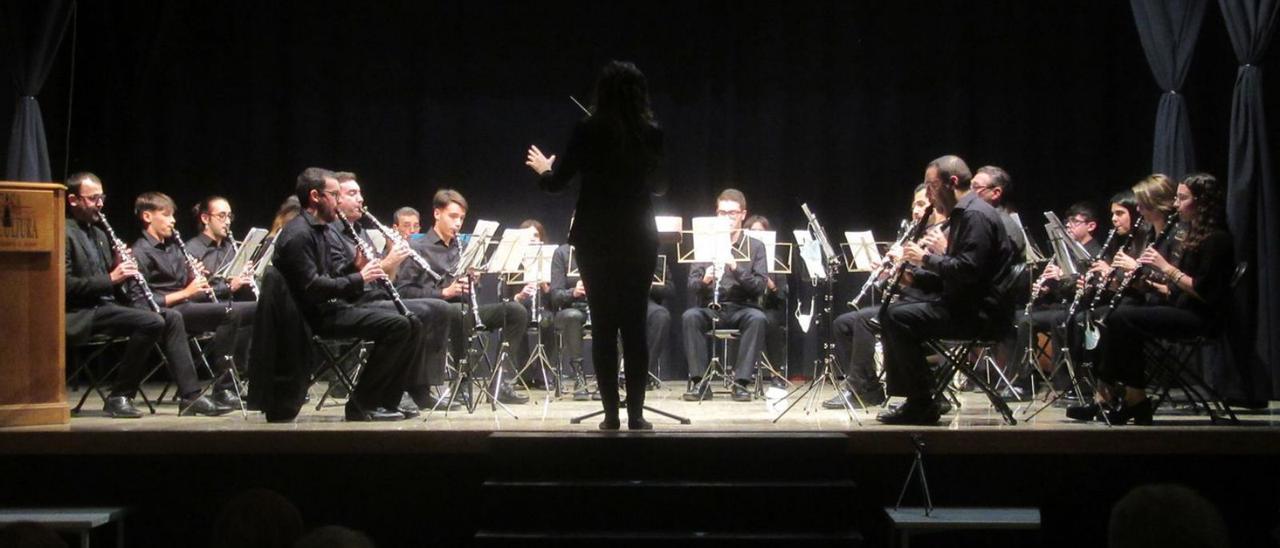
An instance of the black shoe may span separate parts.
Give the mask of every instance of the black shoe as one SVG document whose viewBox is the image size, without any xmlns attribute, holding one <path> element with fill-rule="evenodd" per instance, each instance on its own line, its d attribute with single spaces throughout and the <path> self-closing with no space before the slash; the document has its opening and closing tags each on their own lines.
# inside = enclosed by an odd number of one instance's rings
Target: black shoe
<svg viewBox="0 0 1280 548">
<path fill-rule="evenodd" d="M 1101 418 L 1101 406 L 1097 403 L 1091 403 L 1087 404 L 1074 404 L 1067 407 L 1065 413 L 1068 418 L 1079 421 L 1091 421 Z"/>
<path fill-rule="evenodd" d="M 712 400 L 712 391 L 709 383 L 705 384 L 695 383 L 692 387 L 681 396 L 684 401 L 697 401 Z"/>
<path fill-rule="evenodd" d="M 334 380 L 330 382 L 329 396 L 333 398 L 343 399 L 349 397 L 350 393 L 345 384 L 335 378 Z"/>
<path fill-rule="evenodd" d="M 599 427 L 600 430 L 615 431 L 620 429 L 620 419 L 616 416 L 607 416 L 600 422 Z"/>
<path fill-rule="evenodd" d="M 104 412 L 111 418 L 142 418 L 143 412 L 134 406 L 131 398 L 120 396 L 110 396 L 104 403 Z"/>
<path fill-rule="evenodd" d="M 375 422 L 394 421 L 405 420 L 405 415 L 398 410 L 390 410 L 384 407 L 365 408 L 361 406 L 353 399 L 349 399 L 345 407 L 345 420 L 355 422 Z"/>
<path fill-rule="evenodd" d="M 211 397 L 215 404 L 222 406 L 229 407 L 233 409 L 237 409 L 241 408 L 241 398 L 237 396 L 233 390 L 229 389 L 223 389 L 221 390 L 216 390 Z"/>
<path fill-rule="evenodd" d="M 732 386 L 732 391 L 731 400 L 738 402 L 750 402 L 753 398 L 751 391 L 745 386 L 735 381 Z"/>
<path fill-rule="evenodd" d="M 202 396 L 198 398 L 189 400 L 184 400 L 179 403 L 179 415 L 219 416 L 227 413 L 233 410 L 231 407 L 219 405 L 207 396 Z"/>
<path fill-rule="evenodd" d="M 444 395 L 438 397 L 428 392 L 418 394 L 412 397 L 412 402 L 418 410 L 444 410 L 442 409 L 455 410 L 464 405 L 462 396 L 461 392 L 458 397 L 451 403 L 449 402 L 448 391 L 445 391 Z"/>
<path fill-rule="evenodd" d="M 831 398 L 822 402 L 823 409 L 831 409 L 835 410 L 844 409 L 847 401 L 850 405 L 856 405 L 856 401 L 851 390 L 847 388 L 841 387 L 837 393 Z"/>
<path fill-rule="evenodd" d="M 1153 418 L 1154 408 L 1149 398 L 1144 398 L 1139 404 L 1123 404 L 1119 408 L 1112 411 L 1106 411 L 1109 424 L 1113 425 L 1122 425 L 1132 420 L 1135 425 L 1148 426 L 1153 423 Z"/>
<path fill-rule="evenodd" d="M 946 398 L 943 398 L 937 402 L 938 411 L 940 415 L 946 415 L 952 412 L 954 409 L 953 405 L 950 400 Z"/>
<path fill-rule="evenodd" d="M 629 416 L 628 421 L 628 426 L 629 430 L 638 430 L 642 431 L 647 430 L 653 430 L 653 424 L 646 420 L 641 416 Z"/>
<path fill-rule="evenodd" d="M 451 388 L 445 387 L 436 399 L 440 401 L 448 402 L 452 401 L 449 408 L 451 410 L 461 407 L 469 407 L 471 403 L 470 391 L 460 387 L 458 391 L 454 394 Z"/>
<path fill-rule="evenodd" d="M 516 393 L 511 383 L 503 383 L 497 392 L 497 401 L 504 404 L 524 404 L 529 401 L 529 397 L 524 394 L 520 394 Z"/>
<path fill-rule="evenodd" d="M 588 401 L 592 399 L 592 392 L 588 388 L 584 387 L 576 388 L 572 395 L 572 399 L 575 401 Z"/>
<path fill-rule="evenodd" d="M 881 423 L 896 425 L 936 425 L 941 417 L 939 405 L 931 400 L 908 400 L 901 405 L 893 409 L 881 412 L 876 418 Z"/>
<path fill-rule="evenodd" d="M 405 419 L 410 419 L 420 416 L 421 412 L 419 407 L 413 398 L 408 394 L 403 394 L 396 410 L 403 414 Z"/>
</svg>

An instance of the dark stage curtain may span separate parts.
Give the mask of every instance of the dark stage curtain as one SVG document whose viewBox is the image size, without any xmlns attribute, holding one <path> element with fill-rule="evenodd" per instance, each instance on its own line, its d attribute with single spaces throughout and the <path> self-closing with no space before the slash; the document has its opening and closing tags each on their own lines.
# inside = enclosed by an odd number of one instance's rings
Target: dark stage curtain
<svg viewBox="0 0 1280 548">
<path fill-rule="evenodd" d="M 1178 179 L 1195 170 L 1195 156 L 1191 124 L 1185 100 L 1178 92 L 1183 87 L 1200 31 L 1207 0 L 1131 0 L 1134 18 L 1142 45 L 1156 83 L 1164 92 L 1160 99 L 1156 117 L 1152 161 L 1153 171 L 1166 174 Z"/>
<path fill-rule="evenodd" d="M 1277 236 L 1280 232 L 1280 193 L 1273 175 L 1264 106 L 1263 77 L 1260 65 L 1280 15 L 1280 0 L 1218 0 L 1234 52 L 1239 63 L 1232 102 L 1228 167 L 1228 222 L 1233 235 L 1237 260 L 1249 263 L 1249 270 L 1238 291 L 1233 323 L 1240 328 L 1229 330 L 1240 338 L 1233 347 L 1237 350 L 1235 357 L 1248 395 L 1256 399 L 1280 396 L 1280 343 L 1275 336 L 1280 327 L 1280 248 Z"/>
<path fill-rule="evenodd" d="M 0 5 L 0 23 L 3 27 L 7 60 L 11 68 L 17 101 L 9 140 L 6 179 L 20 181 L 52 181 L 44 123 L 37 96 L 43 87 L 56 60 L 57 53 L 75 4 L 73 0 L 4 0 Z"/>
</svg>

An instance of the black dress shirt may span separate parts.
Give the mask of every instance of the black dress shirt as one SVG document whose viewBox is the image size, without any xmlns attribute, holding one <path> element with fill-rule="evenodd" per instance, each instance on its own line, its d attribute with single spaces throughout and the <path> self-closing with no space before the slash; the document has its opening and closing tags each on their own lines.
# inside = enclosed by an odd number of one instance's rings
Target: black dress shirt
<svg viewBox="0 0 1280 548">
<path fill-rule="evenodd" d="M 442 299 L 451 302 L 463 302 L 467 300 L 464 294 L 455 295 L 452 299 L 444 299 L 441 292 L 455 280 L 450 274 L 461 258 L 461 247 L 458 237 L 446 244 L 433 227 L 421 237 L 410 241 L 410 247 L 424 257 L 433 270 L 441 275 L 441 279 L 437 281 L 433 279 L 414 260 L 407 260 L 401 263 L 395 279 L 397 289 L 403 298 L 429 298 Z"/>
<path fill-rule="evenodd" d="M 767 288 L 767 258 L 765 245 L 755 238 L 743 237 L 734 245 L 738 252 L 745 251 L 749 245 L 749 262 L 736 263 L 734 269 L 726 269 L 720 281 L 719 299 L 721 303 L 736 303 L 755 307 L 759 307 L 759 300 L 764 294 Z M 691 267 L 688 282 L 688 289 L 699 296 L 700 302 L 703 306 L 712 301 L 714 290 L 713 284 L 704 285 L 702 279 L 710 263 L 696 263 Z"/>
<path fill-rule="evenodd" d="M 202 233 L 186 242 L 187 251 L 205 266 L 211 275 L 219 271 L 225 265 L 233 261 L 236 255 L 235 247 L 230 240 L 225 238 L 216 244 L 207 234 Z M 231 298 L 230 284 L 227 278 L 220 276 L 208 279 L 219 299 L 226 300 Z"/>
<path fill-rule="evenodd" d="M 143 273 L 150 286 L 156 303 L 160 306 L 165 306 L 165 296 L 184 289 L 192 280 L 189 266 L 181 250 L 173 238 L 168 238 L 162 241 L 155 238 L 149 233 L 145 232 L 133 245 L 133 252 L 137 261 L 138 270 Z M 145 298 L 140 288 L 135 284 L 131 284 L 129 291 L 130 301 L 136 306 L 146 307 Z M 191 302 L 204 302 L 209 300 L 206 293 L 202 292 L 192 297 Z"/>
<path fill-rule="evenodd" d="M 574 298 L 573 292 L 578 280 L 578 276 L 569 276 L 569 271 L 577 269 L 576 255 L 572 254 L 568 243 L 558 247 L 553 254 L 550 277 L 550 301 L 552 310 L 560 310 L 566 307 L 585 307 L 587 303 L 586 295 Z M 663 284 L 651 284 L 650 299 L 657 304 L 663 304 L 674 292 L 674 284 L 670 274 L 670 270 L 664 268 L 665 274 Z M 654 275 L 659 274 L 659 265 L 655 257 Z"/>
<path fill-rule="evenodd" d="M 1011 314 L 1011 306 L 1005 311 L 1003 290 L 1008 289 L 1005 277 L 1009 273 L 1012 262 L 1017 259 L 998 211 L 971 192 L 962 197 L 950 213 L 949 222 L 948 246 L 945 254 L 927 254 L 922 267 L 938 274 L 942 279 L 942 301 L 956 311 L 972 311 L 989 318 Z"/>
<path fill-rule="evenodd" d="M 305 317 L 312 318 L 325 311 L 346 306 L 361 296 L 365 284 L 359 272 L 342 273 L 338 270 L 342 265 L 332 264 L 330 259 L 331 249 L 336 243 L 329 226 L 308 212 L 304 211 L 285 225 L 276 241 L 273 264 L 280 271 Z"/>
</svg>

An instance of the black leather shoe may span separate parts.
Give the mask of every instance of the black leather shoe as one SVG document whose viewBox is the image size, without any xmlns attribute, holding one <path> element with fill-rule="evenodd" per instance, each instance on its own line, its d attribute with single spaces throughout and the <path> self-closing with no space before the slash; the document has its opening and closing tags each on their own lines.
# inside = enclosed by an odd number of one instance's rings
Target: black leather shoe
<svg viewBox="0 0 1280 548">
<path fill-rule="evenodd" d="M 345 407 L 345 418 L 347 421 L 360 422 L 370 422 L 397 421 L 405 419 L 405 415 L 397 410 L 390 410 L 384 407 L 377 407 L 369 409 L 364 408 L 357 403 L 354 399 L 350 399 Z"/>
<path fill-rule="evenodd" d="M 227 413 L 233 410 L 231 407 L 219 405 L 207 396 L 203 396 L 190 400 L 184 400 L 179 403 L 179 415 L 219 416 Z"/>
<path fill-rule="evenodd" d="M 941 417 L 940 409 L 936 403 L 931 400 L 909 400 L 894 409 L 881 412 L 877 417 L 878 421 L 886 424 L 899 425 L 935 425 Z"/>
<path fill-rule="evenodd" d="M 449 408 L 451 410 L 463 407 L 469 407 L 471 399 L 469 390 L 462 388 L 461 387 L 455 396 L 450 388 L 444 388 L 436 399 L 446 402 L 453 401 Z"/>
<path fill-rule="evenodd" d="M 1114 425 L 1122 425 L 1132 420 L 1135 425 L 1150 426 L 1153 422 L 1153 418 L 1154 408 L 1149 398 L 1145 398 L 1140 402 L 1136 404 L 1123 404 L 1119 408 L 1112 411 L 1106 411 L 1109 424 Z"/>
<path fill-rule="evenodd" d="M 420 416 L 421 412 L 419 406 L 415 403 L 414 399 L 407 394 L 403 394 L 401 400 L 396 408 L 404 417 L 406 420 Z"/>
<path fill-rule="evenodd" d="M 1077 404 L 1068 406 L 1065 412 L 1067 418 L 1079 421 L 1092 421 L 1100 418 L 1101 408 L 1098 403 L 1091 403 L 1081 405 Z"/>
<path fill-rule="evenodd" d="M 832 410 L 844 409 L 846 398 L 849 403 L 856 406 L 856 401 L 852 393 L 849 389 L 842 387 L 833 397 L 822 402 L 822 407 L 825 409 L 834 409 Z"/>
<path fill-rule="evenodd" d="M 700 383 L 695 383 L 692 387 L 681 396 L 684 401 L 703 401 L 712 399 L 712 391 L 709 383 L 699 386 Z"/>
<path fill-rule="evenodd" d="M 221 390 L 216 390 L 211 397 L 215 404 L 235 409 L 239 409 L 241 406 L 241 397 L 240 399 L 232 389 L 223 389 Z"/>
<path fill-rule="evenodd" d="M 420 410 L 455 410 L 460 408 L 464 405 L 461 392 L 458 397 L 451 403 L 449 402 L 448 391 L 444 391 L 444 395 L 438 397 L 430 393 L 421 394 L 417 396 L 412 397 L 412 403 Z"/>
<path fill-rule="evenodd" d="M 616 416 L 606 416 L 599 424 L 599 430 L 614 431 L 619 430 L 620 426 L 620 419 Z"/>
<path fill-rule="evenodd" d="M 731 400 L 738 402 L 750 402 L 753 398 L 751 391 L 746 387 L 736 382 L 733 382 L 732 389 Z"/>
<path fill-rule="evenodd" d="M 108 397 L 104 404 L 104 412 L 111 418 L 141 418 L 143 415 L 142 411 L 135 407 L 131 399 L 123 396 L 114 396 Z"/>
<path fill-rule="evenodd" d="M 641 416 L 628 416 L 628 429 L 638 431 L 653 430 L 653 424 L 646 420 Z"/>
<path fill-rule="evenodd" d="M 524 404 L 529 401 L 529 397 L 524 394 L 520 394 L 516 393 L 512 385 L 508 383 L 504 383 L 498 390 L 497 399 L 500 403 L 507 404 Z"/>
</svg>

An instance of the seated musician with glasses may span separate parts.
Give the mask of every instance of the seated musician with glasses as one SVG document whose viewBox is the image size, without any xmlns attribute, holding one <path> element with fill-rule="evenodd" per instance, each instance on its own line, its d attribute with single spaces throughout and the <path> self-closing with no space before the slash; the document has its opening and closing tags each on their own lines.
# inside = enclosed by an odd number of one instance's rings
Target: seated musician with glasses
<svg viewBox="0 0 1280 548">
<path fill-rule="evenodd" d="M 214 403 L 229 410 L 241 406 L 230 369 L 238 365 L 246 365 L 248 347 L 237 343 L 242 332 L 251 329 L 256 302 L 215 301 L 214 289 L 208 282 L 209 270 L 197 260 L 192 263 L 184 253 L 175 231 L 175 204 L 166 194 L 147 191 L 136 198 L 134 211 L 143 226 L 143 232 L 133 246 L 139 269 L 147 279 L 157 305 L 180 312 L 186 334 L 215 333 L 207 353 L 216 379 L 212 394 Z M 135 286 L 130 292 L 136 306 L 145 307 L 146 296 Z"/>
<path fill-rule="evenodd" d="M 748 388 L 755 373 L 756 363 L 764 350 L 768 318 L 759 306 L 759 300 L 766 293 L 768 284 L 767 256 L 764 244 L 758 240 L 747 237 L 742 230 L 747 211 L 747 202 L 743 193 L 735 189 L 725 189 L 717 197 L 717 216 L 730 220 L 731 244 L 735 255 L 750 257 L 748 261 L 725 260 L 722 264 L 695 263 L 691 268 L 688 280 L 688 290 L 699 299 L 700 305 L 686 310 L 682 317 L 682 330 L 687 363 L 692 387 L 682 396 L 687 402 L 712 399 L 711 385 L 703 379 L 710 357 L 706 334 L 714 329 L 739 329 L 737 358 L 733 364 L 735 380 L 731 387 L 733 401 L 751 401 L 752 395 Z"/>
<path fill-rule="evenodd" d="M 425 258 L 433 270 L 442 276 L 438 281 L 428 276 L 423 269 L 411 261 L 401 265 L 396 277 L 396 287 L 404 298 L 433 298 L 443 300 L 451 304 L 448 311 L 448 350 L 460 370 L 468 369 L 467 343 L 477 315 L 486 331 L 501 330 L 501 342 L 508 347 L 511 358 L 503 361 L 502 382 L 500 386 L 490 386 L 489 390 L 497 389 L 499 403 L 519 404 L 528 402 L 528 396 L 515 391 L 513 385 L 516 372 L 512 364 L 523 342 L 529 321 L 529 311 L 519 303 L 510 301 L 480 305 L 474 312 L 464 307 L 472 301 L 472 280 L 479 276 L 474 274 L 452 275 L 461 258 L 462 247 L 458 236 L 467 214 L 468 204 L 462 194 L 453 189 L 439 189 L 433 197 L 433 226 L 423 237 L 411 242 L 411 247 Z M 495 370 L 492 381 L 497 383 L 498 377 Z"/>
<path fill-rule="evenodd" d="M 224 198 L 216 195 L 207 197 L 195 205 L 191 210 L 200 232 L 186 242 L 187 251 L 214 274 L 209 280 L 216 296 L 221 300 L 250 301 L 256 300 L 253 288 L 254 265 L 247 263 L 245 269 L 240 275 L 227 278 L 217 274 L 234 260 L 238 251 L 237 246 L 233 240 L 232 225 L 235 217 L 229 202 Z"/>
<path fill-rule="evenodd" d="M 165 354 L 167 370 L 179 388 L 179 413 L 213 416 L 228 412 L 232 408 L 218 405 L 207 397 L 199 396 L 200 388 L 181 315 L 172 309 L 131 306 L 130 291 L 139 284 L 139 268 L 132 255 L 122 256 L 113 251 L 113 245 L 105 231 L 106 222 L 101 213 L 105 200 L 104 185 L 93 173 L 82 172 L 71 175 L 67 180 L 66 263 L 66 338 L 69 345 L 83 345 L 94 335 L 102 334 L 129 338 L 104 404 L 104 411 L 110 418 L 139 418 L 144 414 L 133 405 L 133 399 L 148 372 L 149 359 L 157 343 Z"/>
</svg>

